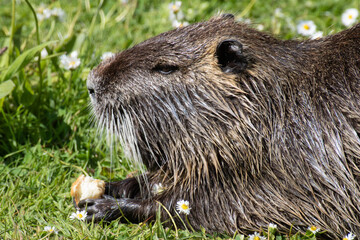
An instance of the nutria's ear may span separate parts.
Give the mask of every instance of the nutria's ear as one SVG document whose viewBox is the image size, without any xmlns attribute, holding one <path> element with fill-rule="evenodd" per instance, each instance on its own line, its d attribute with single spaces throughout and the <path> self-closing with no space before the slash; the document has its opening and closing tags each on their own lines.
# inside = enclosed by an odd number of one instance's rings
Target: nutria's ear
<svg viewBox="0 0 360 240">
<path fill-rule="evenodd" d="M 242 44 L 236 40 L 224 40 L 218 44 L 216 51 L 216 56 L 218 60 L 219 65 L 223 72 L 228 73 L 239 73 L 243 71 L 247 67 L 247 63 L 246 59 L 243 54 L 243 51 Z"/>
</svg>

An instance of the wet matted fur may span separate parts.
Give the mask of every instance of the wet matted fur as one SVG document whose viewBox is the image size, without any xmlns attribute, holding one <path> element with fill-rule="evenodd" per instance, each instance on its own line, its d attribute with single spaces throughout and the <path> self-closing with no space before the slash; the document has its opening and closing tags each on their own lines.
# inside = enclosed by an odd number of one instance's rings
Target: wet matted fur
<svg viewBox="0 0 360 240">
<path fill-rule="evenodd" d="M 160 203 L 175 215 L 176 202 L 182 199 L 189 201 L 191 209 L 188 220 L 194 229 L 204 228 L 209 232 L 252 231 L 276 222 L 280 230 L 287 231 L 292 226 L 300 230 L 312 225 L 327 231 L 329 236 L 338 237 L 350 232 L 360 235 L 360 193 L 359 189 L 360 173 L 360 58 L 360 25 L 334 35 L 316 40 L 302 41 L 284 41 L 255 30 L 244 24 L 236 22 L 231 15 L 224 15 L 207 21 L 176 29 L 159 35 L 120 53 L 96 67 L 89 75 L 88 86 L 94 112 L 101 126 L 118 137 L 128 156 L 141 165 L 146 165 L 147 171 L 139 178 L 129 178 L 119 182 L 107 183 L 106 195 L 103 199 L 85 200 L 78 204 L 82 209 L 88 203 L 88 218 L 112 220 L 122 215 L 133 223 L 153 219 Z M 151 190 L 160 182 L 164 190 L 158 193 Z M 167 219 L 169 215 L 163 210 L 162 219 Z M 182 226 L 181 222 L 175 217 L 178 225 Z"/>
</svg>

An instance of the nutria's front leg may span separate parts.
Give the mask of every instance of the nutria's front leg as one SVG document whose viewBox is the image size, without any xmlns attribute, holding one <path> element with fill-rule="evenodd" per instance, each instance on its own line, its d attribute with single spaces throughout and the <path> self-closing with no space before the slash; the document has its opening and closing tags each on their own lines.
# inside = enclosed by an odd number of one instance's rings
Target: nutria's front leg
<svg viewBox="0 0 360 240">
<path fill-rule="evenodd" d="M 145 204 L 146 200 L 125 198 L 113 198 L 106 195 L 105 194 L 104 198 L 98 199 L 86 199 L 79 202 L 78 207 L 82 210 L 86 208 L 87 214 L 86 220 L 89 221 L 99 222 L 99 221 L 103 220 L 108 222 L 116 219 L 122 216 L 125 217 L 120 219 L 121 222 L 127 222 L 138 223 L 144 221 L 148 218 L 152 218 L 154 214 L 150 214 L 151 211 L 150 206 L 144 207 L 148 204 Z M 141 214 L 144 212 L 150 213 L 148 215 Z"/>
<path fill-rule="evenodd" d="M 90 221 L 94 218 L 94 221 L 97 222 L 101 220 L 110 221 L 118 218 L 121 216 L 125 216 L 124 221 L 137 222 L 143 221 L 143 218 L 136 213 L 140 211 L 139 209 L 144 205 L 143 201 L 149 196 L 149 192 L 144 186 L 141 192 L 140 189 L 140 184 L 145 185 L 141 180 L 149 176 L 140 176 L 139 179 L 133 177 L 125 179 L 121 181 L 115 182 L 105 182 L 105 190 L 103 198 L 97 199 L 87 199 L 80 201 L 76 207 L 79 209 L 87 211 L 87 220 Z"/>
</svg>

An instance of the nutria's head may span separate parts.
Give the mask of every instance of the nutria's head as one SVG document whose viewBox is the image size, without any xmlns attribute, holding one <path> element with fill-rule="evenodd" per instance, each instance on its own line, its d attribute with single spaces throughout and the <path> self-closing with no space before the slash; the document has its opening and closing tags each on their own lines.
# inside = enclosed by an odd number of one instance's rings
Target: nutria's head
<svg viewBox="0 0 360 240">
<path fill-rule="evenodd" d="M 250 173 L 256 173 L 261 166 L 264 152 L 264 137 L 267 133 L 263 126 L 267 120 L 263 98 L 267 98 L 269 89 L 274 89 L 277 85 L 287 83 L 278 83 L 273 71 L 280 68 L 284 71 L 289 62 L 286 58 L 286 47 L 284 43 L 234 20 L 232 15 L 224 15 L 204 22 L 166 32 L 119 53 L 112 58 L 103 62 L 90 73 L 87 85 L 94 111 L 102 126 L 109 128 L 119 136 L 127 153 L 136 160 L 140 160 L 151 170 L 162 168 L 173 175 L 192 176 L 199 179 L 208 179 L 212 172 L 222 177 L 229 171 L 236 170 L 236 174 L 242 174 L 241 169 Z M 261 97 L 256 93 L 264 90 Z"/>
</svg>

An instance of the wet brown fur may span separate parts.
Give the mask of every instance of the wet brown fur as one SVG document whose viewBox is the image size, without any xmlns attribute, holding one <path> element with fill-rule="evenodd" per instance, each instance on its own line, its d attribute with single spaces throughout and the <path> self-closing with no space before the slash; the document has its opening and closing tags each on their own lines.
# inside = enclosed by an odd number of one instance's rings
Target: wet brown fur
<svg viewBox="0 0 360 240">
<path fill-rule="evenodd" d="M 327 231 L 328 236 L 340 237 L 351 231 L 360 237 L 360 169 L 360 36 L 360 25 L 331 36 L 317 40 L 301 41 L 282 41 L 237 22 L 227 15 L 161 34 L 120 53 L 99 65 L 89 76 L 88 87 L 92 98 L 94 111 L 101 125 L 122 137 L 122 144 L 129 149 L 130 156 L 144 163 L 148 170 L 138 182 L 135 177 L 107 184 L 107 194 L 116 198 L 84 201 L 78 205 L 82 207 L 88 202 L 90 217 L 111 219 L 121 216 L 115 208 L 109 208 L 117 203 L 125 217 L 134 222 L 144 221 L 154 216 L 160 201 L 174 216 L 176 202 L 182 199 L 189 200 L 191 209 L 188 222 L 196 229 L 203 227 L 209 232 L 255 231 L 275 222 L 282 231 L 288 232 L 291 226 L 301 230 L 313 225 Z M 221 42 L 228 39 L 235 40 L 242 44 L 241 59 L 245 65 L 240 72 L 226 72 L 220 67 L 216 49 Z M 151 193 L 151 188 L 158 183 L 162 183 L 165 189 L 159 194 Z M 133 127 L 133 137 L 126 137 L 127 127 L 122 128 L 124 120 Z M 178 66 L 169 75 L 158 70 L 165 66 Z M 169 218 L 164 210 L 163 219 Z"/>
</svg>

